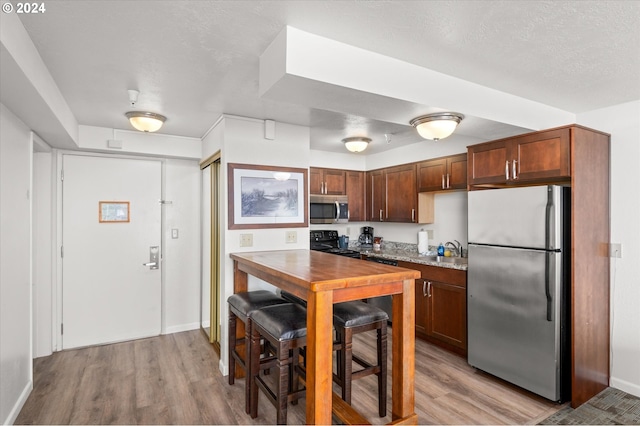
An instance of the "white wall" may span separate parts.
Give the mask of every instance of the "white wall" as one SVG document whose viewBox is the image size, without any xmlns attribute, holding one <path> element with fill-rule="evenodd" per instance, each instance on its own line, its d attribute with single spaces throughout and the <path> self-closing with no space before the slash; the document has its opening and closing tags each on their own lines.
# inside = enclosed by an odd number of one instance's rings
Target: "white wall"
<svg viewBox="0 0 640 426">
<path fill-rule="evenodd" d="M 165 200 L 173 202 L 164 206 L 164 248 L 163 252 L 164 274 L 164 334 L 199 328 L 200 312 L 200 170 L 198 161 L 168 159 L 165 164 Z M 171 229 L 178 229 L 178 239 L 172 239 Z"/>
<path fill-rule="evenodd" d="M 221 232 L 221 295 L 221 352 L 220 368 L 225 376 L 227 372 L 228 356 L 226 345 L 228 328 L 225 319 L 228 315 L 226 300 L 233 292 L 233 263 L 229 256 L 230 253 L 248 251 L 267 250 L 308 249 L 308 227 L 267 229 L 229 230 L 226 212 L 228 208 L 227 169 L 229 163 L 238 163 L 303 168 L 309 168 L 309 128 L 281 123 L 276 123 L 274 140 L 264 139 L 264 124 L 262 120 L 226 116 L 217 123 L 221 131 L 212 130 L 205 141 L 207 148 L 203 153 L 205 158 L 215 151 L 215 147 L 220 147 L 222 152 L 220 188 L 222 221 Z M 253 237 L 253 247 L 240 247 L 239 238 L 242 233 L 251 233 Z M 264 288 L 273 288 L 259 280 L 249 277 L 249 289 Z M 284 241 L 286 231 L 297 231 L 297 242 L 288 244 Z"/>
<path fill-rule="evenodd" d="M 4 425 L 13 423 L 33 386 L 32 379 L 31 313 L 31 216 L 29 196 L 31 185 L 32 135 L 26 125 L 2 104 L 0 104 L 0 277 L 0 420 Z"/>
<path fill-rule="evenodd" d="M 53 312 L 52 308 L 53 292 L 52 245 L 53 230 L 52 205 L 52 152 L 35 152 L 33 158 L 34 169 L 33 178 L 33 311 L 33 357 L 36 358 L 50 355 L 53 349 L 52 332 L 53 323 L 52 318 Z"/>
<path fill-rule="evenodd" d="M 638 217 L 640 207 L 640 101 L 636 101 L 578 115 L 578 123 L 611 134 L 611 173 L 610 177 L 611 227 L 611 243 L 622 243 L 622 259 L 611 258 L 611 374 L 610 385 L 640 397 L 640 326 L 640 311 L 637 306 L 640 299 L 640 224 Z"/>
</svg>

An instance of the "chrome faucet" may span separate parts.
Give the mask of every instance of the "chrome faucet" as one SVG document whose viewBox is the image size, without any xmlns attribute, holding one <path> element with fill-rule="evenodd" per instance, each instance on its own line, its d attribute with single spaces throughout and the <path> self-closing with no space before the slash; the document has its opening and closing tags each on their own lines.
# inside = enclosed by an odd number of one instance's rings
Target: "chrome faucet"
<svg viewBox="0 0 640 426">
<path fill-rule="evenodd" d="M 462 246 L 460 242 L 456 240 L 453 241 L 455 242 L 448 242 L 445 244 L 445 248 L 448 248 L 454 252 L 454 257 L 460 257 L 462 254 Z"/>
</svg>

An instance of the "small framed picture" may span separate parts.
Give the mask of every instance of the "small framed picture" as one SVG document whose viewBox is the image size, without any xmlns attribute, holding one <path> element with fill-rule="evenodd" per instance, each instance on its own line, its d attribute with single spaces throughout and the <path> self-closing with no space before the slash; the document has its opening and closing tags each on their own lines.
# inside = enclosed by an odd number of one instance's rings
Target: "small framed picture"
<svg viewBox="0 0 640 426">
<path fill-rule="evenodd" d="M 130 202 L 126 201 L 99 201 L 99 223 L 125 223 L 130 222 Z"/>
</svg>

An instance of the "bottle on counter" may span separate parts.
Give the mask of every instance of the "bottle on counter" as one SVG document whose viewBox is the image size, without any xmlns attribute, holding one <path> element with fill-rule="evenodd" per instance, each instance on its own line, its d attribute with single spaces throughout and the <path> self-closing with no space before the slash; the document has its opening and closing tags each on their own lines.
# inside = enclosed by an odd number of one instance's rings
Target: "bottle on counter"
<svg viewBox="0 0 640 426">
<path fill-rule="evenodd" d="M 442 242 L 440 242 L 439 247 L 438 245 L 437 252 L 438 256 L 444 256 L 445 252 L 445 249 Z"/>
</svg>

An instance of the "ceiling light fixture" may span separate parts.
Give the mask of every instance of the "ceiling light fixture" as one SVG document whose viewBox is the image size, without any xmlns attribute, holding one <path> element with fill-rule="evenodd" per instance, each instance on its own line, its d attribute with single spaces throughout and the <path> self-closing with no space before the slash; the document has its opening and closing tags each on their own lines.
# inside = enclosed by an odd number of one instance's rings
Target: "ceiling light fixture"
<svg viewBox="0 0 640 426">
<path fill-rule="evenodd" d="M 443 113 L 435 113 L 417 117 L 410 121 L 410 124 L 416 128 L 421 137 L 436 141 L 450 136 L 455 130 L 458 124 L 464 119 L 464 115 L 458 113 L 447 112 Z"/>
<path fill-rule="evenodd" d="M 147 132 L 154 132 L 158 131 L 166 120 L 166 117 L 162 115 L 156 113 L 140 111 L 130 111 L 125 114 L 134 128 L 140 131 Z"/>
<path fill-rule="evenodd" d="M 371 140 L 370 138 L 362 137 L 351 137 L 341 140 L 345 145 L 346 149 L 350 151 L 355 153 L 364 151 L 367 147 Z"/>
</svg>

